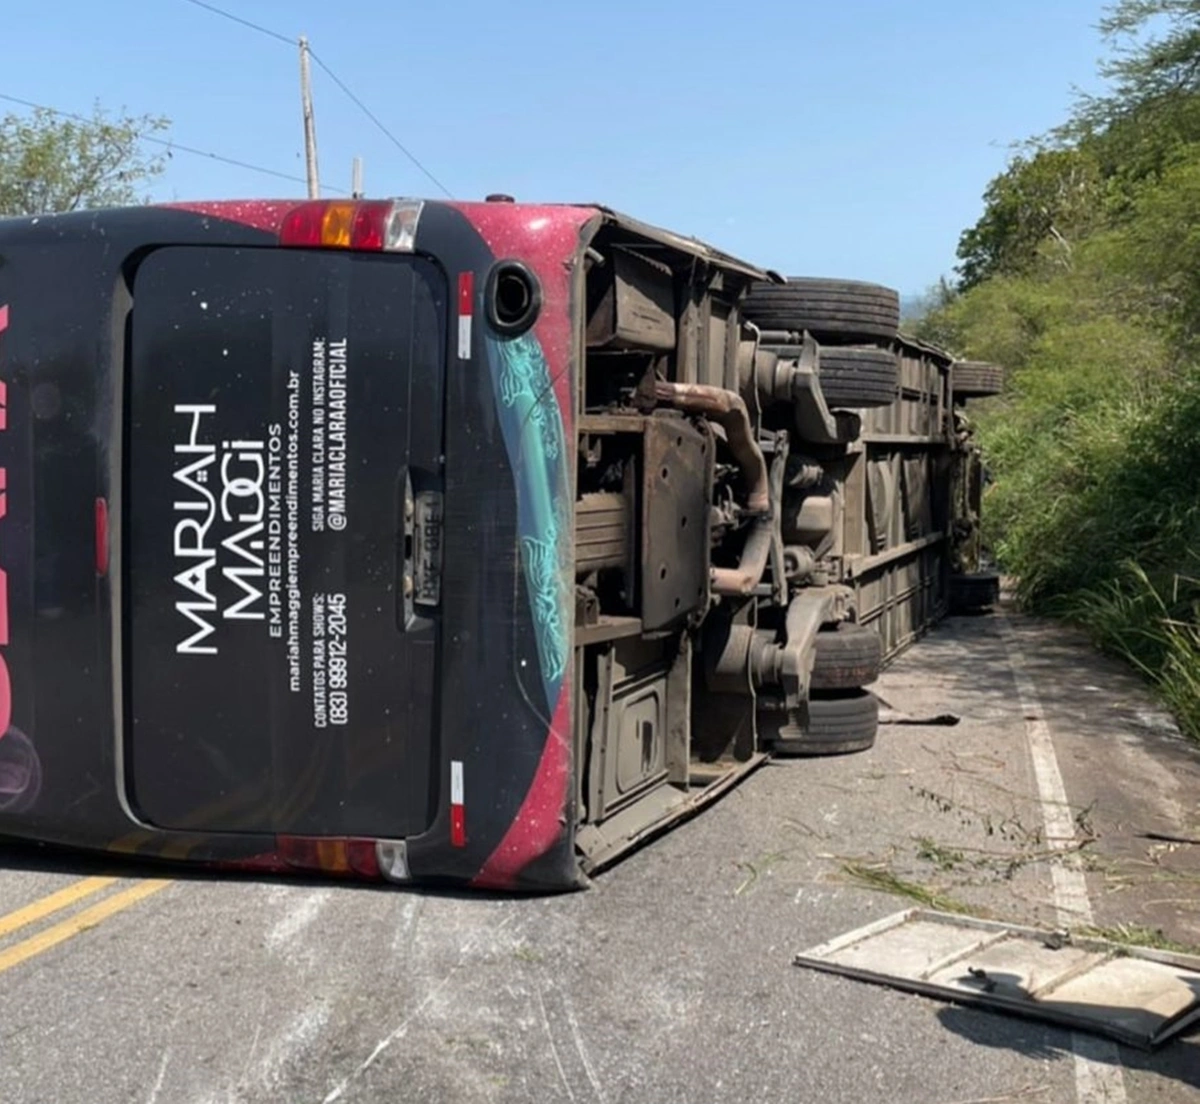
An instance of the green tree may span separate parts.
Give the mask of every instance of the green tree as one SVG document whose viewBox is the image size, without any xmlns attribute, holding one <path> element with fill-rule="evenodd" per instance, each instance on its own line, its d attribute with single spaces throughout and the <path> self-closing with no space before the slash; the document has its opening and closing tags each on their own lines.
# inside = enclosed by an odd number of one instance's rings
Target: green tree
<svg viewBox="0 0 1200 1104">
<path fill-rule="evenodd" d="M 1200 141 L 1180 150 L 1164 168 L 1161 176 L 1139 194 L 1124 225 L 1112 237 L 1110 271 L 1125 277 L 1127 283 L 1140 287 L 1147 303 L 1174 332 L 1180 343 L 1194 353 L 1200 334 L 1200 242 Z"/>
<path fill-rule="evenodd" d="M 1118 120 L 1135 116 L 1150 106 L 1183 106 L 1200 91 L 1200 0 L 1121 0 L 1107 8 L 1099 27 L 1113 51 L 1113 56 L 1100 65 L 1100 74 L 1110 82 L 1110 90 L 1102 96 L 1084 98 L 1076 110 L 1076 119 L 1098 130 Z"/>
<path fill-rule="evenodd" d="M 985 210 L 978 222 L 961 235 L 958 250 L 961 287 L 965 290 L 993 276 L 1016 275 L 1031 269 L 1048 241 L 1058 245 L 1060 263 L 1069 264 L 1074 241 L 1093 227 L 1098 217 L 1103 185 L 1097 161 L 1088 149 L 1078 148 L 1040 149 L 1015 157 L 1005 172 L 991 181 L 984 194 Z"/>
<path fill-rule="evenodd" d="M 1113 53 L 1099 70 L 1109 83 L 1105 94 L 1081 97 L 1068 121 L 1045 136 L 1031 140 L 984 192 L 984 211 L 977 223 L 962 234 L 958 249 L 960 285 L 965 291 L 991 277 L 1027 274 L 1048 261 L 1069 267 L 1077 241 L 1103 227 L 1117 225 L 1136 214 L 1141 191 L 1158 183 L 1200 138 L 1200 0 L 1121 0 L 1108 8 L 1099 27 Z"/>
<path fill-rule="evenodd" d="M 1200 0 L 1122 0 L 1109 8 L 1100 28 L 1113 53 L 1099 68 L 1110 86 L 1103 95 L 1081 97 L 1070 120 L 1054 134 L 1058 141 L 1092 141 L 1100 157 L 1104 176 L 1113 182 L 1114 214 L 1128 214 L 1142 188 L 1159 180 L 1186 147 L 1200 140 Z"/>
<path fill-rule="evenodd" d="M 25 115 L 10 114 L 0 118 L 0 215 L 27 215 L 131 204 L 143 199 L 145 186 L 164 170 L 167 153 L 150 155 L 143 150 L 144 140 L 165 130 L 169 124 L 163 117 L 119 115 L 113 118 L 97 107 L 90 118 L 77 118 L 39 109 Z"/>
</svg>

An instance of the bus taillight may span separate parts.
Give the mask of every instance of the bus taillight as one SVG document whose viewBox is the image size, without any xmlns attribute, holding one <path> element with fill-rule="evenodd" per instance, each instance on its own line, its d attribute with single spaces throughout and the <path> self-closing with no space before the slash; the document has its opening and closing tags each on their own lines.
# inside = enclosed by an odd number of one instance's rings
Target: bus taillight
<svg viewBox="0 0 1200 1104">
<path fill-rule="evenodd" d="M 412 252 L 423 202 L 411 200 L 366 201 L 313 201 L 295 207 L 285 216 L 280 231 L 280 243 L 286 246 L 345 249 L 367 251 Z"/>
</svg>

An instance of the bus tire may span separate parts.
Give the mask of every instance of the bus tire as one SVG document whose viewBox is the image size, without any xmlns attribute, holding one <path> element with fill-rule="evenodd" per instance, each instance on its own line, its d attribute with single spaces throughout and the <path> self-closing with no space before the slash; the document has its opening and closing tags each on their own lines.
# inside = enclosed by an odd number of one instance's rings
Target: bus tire
<svg viewBox="0 0 1200 1104">
<path fill-rule="evenodd" d="M 877 632 L 850 622 L 843 622 L 836 627 L 822 630 L 816 636 L 813 666 L 809 689 L 817 691 L 855 690 L 874 682 L 880 675 L 883 659 L 882 639 Z"/>
<path fill-rule="evenodd" d="M 954 614 L 972 614 L 986 611 L 999 603 L 1000 595 L 1000 576 L 994 572 L 979 572 L 967 574 L 956 574 L 951 577 L 949 593 L 950 612 Z"/>
<path fill-rule="evenodd" d="M 802 729 L 783 724 L 771 741 L 771 750 L 778 757 L 805 757 L 847 754 L 867 750 L 875 744 L 879 719 L 879 700 L 869 691 L 860 689 L 840 692 L 813 692 L 807 704 L 807 725 Z"/>
<path fill-rule="evenodd" d="M 961 400 L 994 396 L 1002 393 L 1004 380 L 1004 371 L 1002 366 L 985 362 L 967 361 L 955 361 L 952 366 L 952 387 L 955 400 Z"/>
<path fill-rule="evenodd" d="M 851 343 L 858 341 L 891 341 L 897 337 L 900 318 L 899 295 L 897 291 L 876 284 L 854 281 L 793 277 L 782 285 L 763 283 L 753 285 L 743 304 L 743 316 L 764 330 L 779 331 L 807 331 L 820 341 Z"/>
<path fill-rule="evenodd" d="M 889 350 L 877 348 L 822 346 L 819 353 L 818 372 L 822 393 L 829 408 L 867 409 L 890 406 L 899 397 L 899 374 L 897 357 Z"/>
<path fill-rule="evenodd" d="M 899 396 L 899 367 L 896 355 L 887 349 L 877 347 L 822 345 L 819 350 L 818 373 L 822 394 L 829 409 L 866 409 L 890 406 Z M 775 345 L 761 346 L 765 352 L 775 353 L 779 358 L 799 357 L 802 345 Z"/>
</svg>

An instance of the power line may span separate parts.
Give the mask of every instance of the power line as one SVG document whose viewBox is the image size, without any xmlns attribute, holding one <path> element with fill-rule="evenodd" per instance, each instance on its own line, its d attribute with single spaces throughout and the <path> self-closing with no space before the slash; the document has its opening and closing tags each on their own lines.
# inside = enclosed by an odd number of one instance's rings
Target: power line
<svg viewBox="0 0 1200 1104">
<path fill-rule="evenodd" d="M 245 170 L 297 183 L 304 184 L 305 178 L 179 143 L 173 140 L 159 138 L 149 135 L 141 135 L 138 140 L 166 148 L 169 151 L 178 151 L 202 157 Z M 0 100 L 12 103 L 26 108 L 45 112 L 58 117 L 86 124 L 95 121 L 82 115 L 53 108 L 0 92 Z M 344 194 L 344 189 L 331 188 L 330 190 Z"/>
<path fill-rule="evenodd" d="M 449 198 L 453 198 L 452 193 L 396 136 L 346 84 L 320 56 L 310 50 L 309 55 L 313 61 L 403 155 L 440 190 Z M 278 41 L 294 46 L 299 44 L 299 40 L 243 18 L 203 0 L 186 0 L 184 1 Z"/>
<path fill-rule="evenodd" d="M 438 188 L 449 198 L 453 198 L 452 192 L 410 151 L 399 140 L 316 53 L 309 51 L 312 59 L 330 78 L 341 90 L 408 159 Z"/>
<path fill-rule="evenodd" d="M 186 2 L 260 33 L 289 45 L 297 45 L 297 40 L 289 37 L 215 6 L 202 0 L 186 0 Z"/>
</svg>

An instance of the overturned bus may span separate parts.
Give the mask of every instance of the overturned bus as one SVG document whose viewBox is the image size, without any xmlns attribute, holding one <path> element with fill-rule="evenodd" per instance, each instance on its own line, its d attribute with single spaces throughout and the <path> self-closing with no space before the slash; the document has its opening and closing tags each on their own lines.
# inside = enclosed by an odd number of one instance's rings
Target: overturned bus
<svg viewBox="0 0 1200 1104">
<path fill-rule="evenodd" d="M 867 283 L 783 278 L 689 240 L 594 206 L 533 206 L 500 200 L 476 204 L 409 201 L 218 202 L 0 221 L 0 835 L 75 847 L 243 870 L 287 870 L 512 889 L 565 889 L 726 791 L 768 756 L 854 752 L 874 743 L 879 704 L 868 688 L 884 662 L 946 613 L 956 577 L 981 603 L 991 583 L 977 573 L 978 457 L 958 403 L 999 383 L 973 365 L 957 390 L 950 356 L 899 335 L 896 293 Z"/>
</svg>

